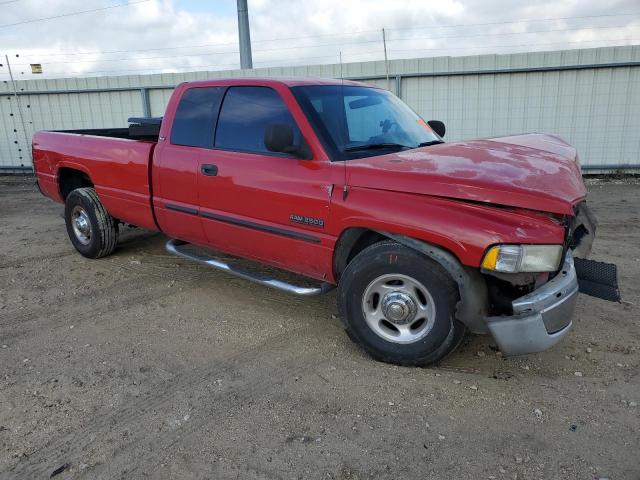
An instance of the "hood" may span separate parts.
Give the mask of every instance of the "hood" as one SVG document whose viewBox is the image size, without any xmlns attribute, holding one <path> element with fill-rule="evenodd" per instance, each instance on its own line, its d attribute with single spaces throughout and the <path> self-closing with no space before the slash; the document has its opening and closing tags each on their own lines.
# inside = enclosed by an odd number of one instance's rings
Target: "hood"
<svg viewBox="0 0 640 480">
<path fill-rule="evenodd" d="M 460 199 L 562 214 L 572 214 L 574 206 L 587 196 L 577 157 L 576 150 L 558 137 L 544 134 L 523 135 L 443 144 L 374 157 L 352 160 L 347 163 L 348 183 L 353 186 Z"/>
</svg>

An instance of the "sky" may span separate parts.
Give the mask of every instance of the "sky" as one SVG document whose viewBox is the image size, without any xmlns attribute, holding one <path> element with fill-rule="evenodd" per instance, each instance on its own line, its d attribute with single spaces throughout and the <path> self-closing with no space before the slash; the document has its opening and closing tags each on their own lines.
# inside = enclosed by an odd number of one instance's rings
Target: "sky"
<svg viewBox="0 0 640 480">
<path fill-rule="evenodd" d="M 254 67 L 337 63 L 341 51 L 344 63 L 385 59 L 381 31 L 385 29 L 389 59 L 488 54 L 640 44 L 640 2 L 636 0 L 527 1 L 509 0 L 313 0 L 248 0 Z M 0 80 L 8 80 L 6 53 L 16 79 L 117 75 L 239 69 L 236 0 L 0 0 Z M 44 74 L 31 74 L 31 63 L 42 64 Z"/>
</svg>

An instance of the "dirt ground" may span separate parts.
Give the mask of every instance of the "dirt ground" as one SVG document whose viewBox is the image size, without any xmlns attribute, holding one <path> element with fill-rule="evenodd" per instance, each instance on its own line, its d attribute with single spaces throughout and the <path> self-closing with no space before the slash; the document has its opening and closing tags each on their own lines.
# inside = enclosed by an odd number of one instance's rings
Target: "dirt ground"
<svg viewBox="0 0 640 480">
<path fill-rule="evenodd" d="M 550 352 L 506 360 L 494 352 L 490 338 L 468 335 L 461 347 L 438 367 L 424 369 L 395 367 L 373 361 L 347 339 L 336 316 L 335 294 L 305 300 L 270 290 L 165 254 L 163 235 L 127 229 L 115 255 L 95 262 L 77 255 L 67 238 L 60 206 L 39 195 L 30 177 L 0 177 L 0 479 L 126 478 L 343 479 L 379 478 L 514 479 L 640 479 L 640 317 L 640 183 L 631 180 L 589 181 L 590 201 L 601 223 L 592 258 L 618 263 L 623 304 L 615 304 L 580 295 L 573 332 Z"/>
</svg>

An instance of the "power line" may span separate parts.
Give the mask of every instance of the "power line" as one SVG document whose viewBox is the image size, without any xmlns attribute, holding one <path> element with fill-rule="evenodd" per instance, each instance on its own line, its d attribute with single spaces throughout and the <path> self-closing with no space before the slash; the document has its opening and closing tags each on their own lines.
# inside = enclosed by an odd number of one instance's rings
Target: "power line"
<svg viewBox="0 0 640 480">
<path fill-rule="evenodd" d="M 42 62 L 43 65 L 51 65 L 76 64 L 94 62 L 98 63 L 115 62 L 130 62 L 146 60 L 162 60 L 174 58 L 197 57 L 203 57 L 215 55 L 230 55 L 239 53 L 237 50 L 236 51 L 220 52 L 204 52 L 196 54 L 174 55 L 166 56 L 144 57 L 135 57 L 112 59 L 96 59 L 82 60 L 58 62 Z M 25 63 L 17 64 L 12 62 L 12 65 L 21 66 L 28 66 L 31 64 Z M 321 57 L 303 57 L 308 59 L 317 58 L 324 58 L 331 55 L 325 55 Z M 370 53 L 368 52 L 354 52 L 357 53 Z"/>
<path fill-rule="evenodd" d="M 562 42 L 556 42 L 534 43 L 511 45 L 487 45 L 468 47 L 449 47 L 427 48 L 420 48 L 397 50 L 390 50 L 389 53 L 415 53 L 427 51 L 433 51 L 446 52 L 450 50 L 472 50 L 492 48 L 505 48 L 534 47 L 571 44 L 587 44 L 609 42 L 635 42 L 640 41 L 640 39 L 627 38 L 623 39 L 608 39 Z M 75 71 L 61 71 L 47 72 L 50 74 L 59 74 L 63 75 L 76 74 L 80 75 L 101 74 L 124 74 L 132 72 L 144 72 L 149 74 L 160 73 L 188 73 L 196 71 L 194 68 L 220 70 L 220 67 L 230 67 L 239 68 L 238 62 L 228 64 L 192 65 L 181 67 L 176 67 L 182 69 L 187 68 L 190 70 L 179 70 L 170 67 L 157 69 L 143 68 L 119 70 Z M 270 60 L 257 63 L 264 67 L 274 67 L 288 66 L 279 64 L 281 60 Z M 379 51 L 351 54 L 349 56 L 353 57 L 367 54 L 368 55 L 375 53 L 380 54 Z M 335 58 L 335 55 L 327 55 L 314 58 Z M 308 60 L 309 58 L 300 60 L 303 61 Z M 275 62 L 275 65 L 268 65 Z"/>
<path fill-rule="evenodd" d="M 7 1 L 0 2 L 0 6 L 12 3 L 15 3 L 21 0 L 9 0 Z"/>
<path fill-rule="evenodd" d="M 152 0 L 139 0 L 126 3 L 113 5 L 104 7 L 81 11 L 72 12 L 49 17 L 38 18 L 36 19 L 31 19 L 13 23 L 0 25 L 0 28 L 6 28 L 26 24 L 50 20 L 82 14 L 88 13 L 92 13 L 120 7 L 125 7 L 133 5 L 147 2 Z"/>
<path fill-rule="evenodd" d="M 609 26 L 607 27 L 586 27 L 566 28 L 550 30 L 542 30 L 526 32 L 504 32 L 492 34 L 484 32 L 479 34 L 463 35 L 457 35 L 434 37 L 413 37 L 393 38 L 387 39 L 388 42 L 395 41 L 422 40 L 426 39 L 429 40 L 440 39 L 461 38 L 482 37 L 494 35 L 498 36 L 507 35 L 515 35 L 552 32 L 565 31 L 574 31 L 594 29 L 601 29 L 620 28 L 620 26 Z M 309 48 L 315 48 L 333 46 L 342 46 L 346 44 L 343 42 L 339 43 L 329 43 L 313 45 L 301 45 L 255 50 L 257 52 L 287 50 Z M 376 40 L 358 41 L 350 42 L 348 45 L 380 43 L 380 39 L 374 39 Z"/>
<path fill-rule="evenodd" d="M 511 36 L 544 33 L 562 32 L 571 31 L 582 31 L 616 29 L 622 26 L 603 26 L 601 27 L 583 27 L 543 30 L 538 30 L 523 32 L 509 32 L 487 33 L 460 35 L 456 35 L 417 37 L 407 37 L 386 39 L 388 42 L 426 40 L 435 40 L 457 38 L 467 38 L 501 36 Z M 216 55 L 229 55 L 239 53 L 237 49 L 228 51 L 204 52 L 184 54 L 144 57 L 111 58 L 105 59 L 98 58 L 92 59 L 54 62 L 42 62 L 47 65 L 72 64 L 84 62 L 94 62 L 103 63 L 110 62 L 152 60 L 189 57 L 198 57 Z M 343 46 L 345 43 L 333 43 L 329 44 L 308 45 L 263 49 L 254 49 L 254 52 L 263 52 L 287 50 L 306 48 L 308 49 L 332 46 Z M 351 42 L 347 45 L 356 45 L 374 43 L 379 43 L 379 39 L 376 40 Z M 28 66 L 28 63 L 14 64 L 15 65 Z M 27 58 L 37 58 L 28 54 Z"/>
<path fill-rule="evenodd" d="M 147 72 L 161 72 L 168 70 L 174 70 L 174 67 L 161 67 L 155 68 L 144 67 L 142 68 L 115 70 L 79 71 L 51 71 L 46 73 L 51 74 L 73 74 L 71 73 L 82 74 L 110 73 L 133 72 L 138 72 L 142 71 Z M 175 68 L 197 68 L 220 67 L 239 67 L 238 61 L 233 63 L 223 64 L 208 64 L 204 65 L 200 64 L 194 65 L 188 65 Z M 283 62 L 291 59 L 271 59 L 258 62 L 255 64 L 266 66 L 275 62 L 279 64 L 271 66 L 285 66 L 278 63 L 279 62 Z M 336 55 L 322 55 L 324 56 L 306 57 L 299 61 L 305 61 L 311 59 L 321 59 L 334 58 L 335 60 Z M 349 57 L 356 57 L 364 55 L 369 55 L 380 52 L 376 50 L 377 51 L 372 51 L 352 53 L 348 54 Z"/>
<path fill-rule="evenodd" d="M 81 52 L 59 53 L 53 53 L 43 52 L 39 55 L 56 56 L 94 55 L 101 54 L 124 53 L 155 51 L 200 48 L 223 46 L 237 46 L 237 41 L 233 42 L 225 43 L 218 43 L 195 45 L 191 45 L 168 47 L 161 47 L 145 49 L 137 49 L 117 50 L 103 51 Z M 364 33 L 360 30 L 359 32 L 355 32 L 340 34 L 340 36 L 345 35 L 351 35 Z M 279 40 L 281 39 L 274 39 L 272 40 L 252 41 L 253 44 L 258 43 Z M 33 57 L 39 54 L 33 53 L 35 54 L 27 55 L 29 57 Z M 229 53 L 238 53 L 238 51 L 229 51 Z M 297 37 L 300 38 L 316 38 L 314 37 Z M 337 33 L 335 36 L 339 36 Z"/>
<path fill-rule="evenodd" d="M 483 23 L 452 24 L 438 25 L 429 25 L 385 28 L 385 30 L 414 30 L 438 28 L 449 28 L 470 27 L 500 25 L 506 25 L 520 23 L 530 23 L 548 21 L 585 19 L 636 16 L 640 15 L 640 12 L 633 12 L 613 14 L 608 14 L 566 17 L 558 17 L 514 20 L 508 21 L 502 21 Z M 318 34 L 309 36 L 287 37 L 281 37 L 272 39 L 258 40 L 258 42 L 285 40 L 294 40 L 310 38 L 314 38 L 332 36 L 340 36 L 365 33 L 380 33 L 380 29 L 373 29 L 371 30 L 363 30 L 340 34 L 335 33 L 327 34 Z"/>
<path fill-rule="evenodd" d="M 628 12 L 630 13 L 610 14 L 568 17 L 561 17 L 537 19 L 525 19 L 509 21 L 480 23 L 437 25 L 405 27 L 385 28 L 388 30 L 416 30 L 428 28 L 448 28 L 471 27 L 498 25 L 506 25 L 520 23 L 540 22 L 545 21 L 586 19 L 636 16 L 640 15 L 640 12 Z M 238 42 L 230 42 L 228 43 L 216 43 L 196 45 L 189 45 L 169 47 L 161 47 L 146 49 L 113 50 L 99 51 L 58 53 L 53 53 L 43 52 L 42 55 L 53 56 L 65 56 L 140 52 L 196 48 L 214 47 L 219 46 L 235 46 Z M 338 37 L 352 35 L 359 35 L 369 33 L 379 33 L 379 29 L 374 30 L 364 30 L 337 34 L 339 33 L 323 34 L 294 37 L 281 37 L 269 39 L 257 40 L 252 41 L 254 44 L 267 42 L 295 40 L 326 37 Z M 585 29 L 598 27 L 580 27 Z M 131 2 L 129 5 L 142 2 Z"/>
<path fill-rule="evenodd" d="M 525 19 L 510 21 L 500 21 L 484 23 L 467 24 L 432 25 L 409 27 L 413 29 L 438 28 L 451 28 L 469 26 L 484 26 L 499 25 L 517 23 L 527 23 L 549 21 L 583 19 L 603 18 L 612 17 L 631 16 L 640 15 L 640 12 L 628 12 L 630 13 L 608 14 L 591 15 L 583 16 L 561 17 L 530 19 Z M 406 29 L 408 27 L 398 27 L 396 28 L 386 28 L 390 30 Z"/>
<path fill-rule="evenodd" d="M 542 43 L 526 44 L 498 45 L 487 45 L 464 47 L 448 47 L 426 48 L 395 50 L 390 50 L 390 52 L 398 53 L 403 52 L 432 51 L 464 50 L 480 49 L 487 48 L 510 48 L 531 47 L 555 45 L 576 44 L 592 43 L 611 42 L 638 42 L 640 39 L 625 38 L 621 39 L 609 39 L 589 40 L 571 41 L 549 42 Z"/>
</svg>

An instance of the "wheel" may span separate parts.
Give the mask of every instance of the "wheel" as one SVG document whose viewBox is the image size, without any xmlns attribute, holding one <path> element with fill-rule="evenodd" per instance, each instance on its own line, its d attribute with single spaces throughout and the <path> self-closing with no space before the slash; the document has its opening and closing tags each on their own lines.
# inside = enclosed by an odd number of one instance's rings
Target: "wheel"
<svg viewBox="0 0 640 480">
<path fill-rule="evenodd" d="M 418 252 L 391 241 L 384 241 L 373 245 L 363 250 L 349 263 L 340 279 L 338 287 L 338 306 L 346 331 L 351 339 L 362 347 L 377 360 L 402 365 L 423 366 L 437 362 L 454 350 L 462 340 L 465 330 L 464 325 L 455 318 L 456 305 L 459 295 L 457 284 L 439 264 Z"/>
<path fill-rule="evenodd" d="M 114 251 L 118 240 L 118 224 L 107 212 L 99 200 L 95 190 L 91 188 L 84 187 L 73 190 L 67 197 L 65 204 L 65 219 L 67 231 L 71 242 L 79 253 L 86 257 L 95 259 L 109 255 Z"/>
</svg>

